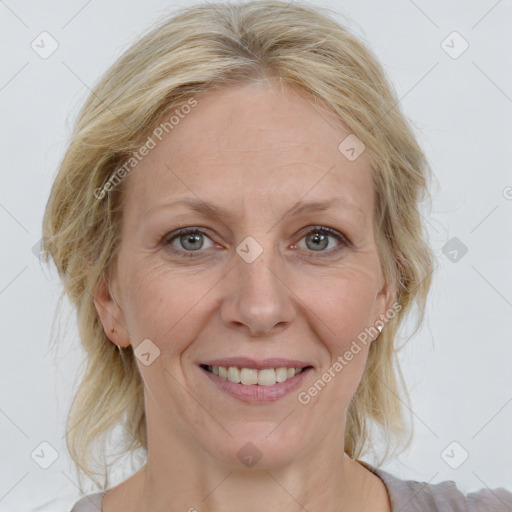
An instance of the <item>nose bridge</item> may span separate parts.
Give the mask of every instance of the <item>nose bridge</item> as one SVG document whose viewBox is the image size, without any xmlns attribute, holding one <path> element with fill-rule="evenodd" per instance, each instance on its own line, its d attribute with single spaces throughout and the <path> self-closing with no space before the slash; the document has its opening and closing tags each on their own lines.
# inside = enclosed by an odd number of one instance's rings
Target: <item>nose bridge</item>
<svg viewBox="0 0 512 512">
<path fill-rule="evenodd" d="M 284 267 L 280 264 L 279 255 L 275 249 L 272 233 L 267 232 L 258 236 L 259 242 L 256 237 L 249 236 L 236 247 L 235 268 L 230 274 L 232 280 L 231 295 L 225 302 L 223 310 L 224 321 L 239 326 L 243 324 L 253 334 L 268 334 L 277 326 L 290 322 L 295 312 L 288 289 L 285 285 Z"/>
</svg>

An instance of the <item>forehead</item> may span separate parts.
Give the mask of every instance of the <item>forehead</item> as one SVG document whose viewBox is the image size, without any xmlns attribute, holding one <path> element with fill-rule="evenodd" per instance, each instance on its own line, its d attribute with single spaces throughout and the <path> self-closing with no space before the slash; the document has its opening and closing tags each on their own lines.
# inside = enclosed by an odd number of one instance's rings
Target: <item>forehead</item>
<svg viewBox="0 0 512 512">
<path fill-rule="evenodd" d="M 257 204 L 280 205 L 283 201 L 290 205 L 302 198 L 320 201 L 327 195 L 340 197 L 343 201 L 357 206 L 366 217 L 371 214 L 373 202 L 371 169 L 365 152 L 352 162 L 339 151 L 338 146 L 350 133 L 337 116 L 323 104 L 313 102 L 312 98 L 287 85 L 259 82 L 225 86 L 196 96 L 197 105 L 188 114 L 180 116 L 180 120 L 160 141 L 153 137 L 156 144 L 132 172 L 128 179 L 126 203 L 140 215 L 157 204 L 168 202 L 185 196 L 208 199 L 217 198 L 215 202 L 227 204 Z"/>
</svg>

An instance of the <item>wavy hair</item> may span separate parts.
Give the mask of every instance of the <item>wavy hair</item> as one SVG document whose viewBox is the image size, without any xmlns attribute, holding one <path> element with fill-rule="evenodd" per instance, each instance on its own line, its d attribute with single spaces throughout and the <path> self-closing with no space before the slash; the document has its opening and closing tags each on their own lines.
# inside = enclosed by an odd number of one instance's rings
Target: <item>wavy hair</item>
<svg viewBox="0 0 512 512">
<path fill-rule="evenodd" d="M 97 83 L 79 113 L 50 193 L 43 220 L 43 254 L 47 262 L 52 258 L 63 284 L 61 299 L 66 295 L 76 310 L 81 345 L 85 351 L 85 370 L 79 377 L 66 424 L 66 443 L 81 483 L 83 473 L 104 489 L 108 487 L 111 466 L 104 457 L 115 427 L 121 428 L 118 454 L 147 453 L 147 434 L 142 381 L 131 346 L 121 352 L 106 336 L 92 297 L 101 281 L 106 280 L 115 265 L 119 243 L 123 191 L 126 179 L 99 200 L 96 191 L 145 144 L 148 135 L 167 115 L 205 92 L 228 84 L 274 77 L 307 93 L 310 98 L 328 106 L 365 145 L 370 158 L 374 187 L 374 231 L 385 282 L 395 286 L 398 311 L 385 327 L 376 344 L 372 342 L 365 370 L 347 411 L 345 451 L 353 459 L 378 450 L 374 440 L 379 432 L 385 452 L 376 465 L 409 446 L 412 428 L 407 428 L 403 405 L 410 401 L 398 360 L 398 330 L 413 305 L 417 305 L 416 325 L 407 342 L 422 323 L 434 268 L 434 254 L 428 245 L 419 203 L 431 195 L 428 190 L 429 164 L 400 108 L 399 100 L 381 65 L 366 45 L 330 15 L 331 10 L 297 2 L 288 3 L 278 0 L 255 0 L 242 3 L 201 3 L 179 9 L 126 50 Z M 103 484 L 94 477 L 103 474 Z"/>
</svg>

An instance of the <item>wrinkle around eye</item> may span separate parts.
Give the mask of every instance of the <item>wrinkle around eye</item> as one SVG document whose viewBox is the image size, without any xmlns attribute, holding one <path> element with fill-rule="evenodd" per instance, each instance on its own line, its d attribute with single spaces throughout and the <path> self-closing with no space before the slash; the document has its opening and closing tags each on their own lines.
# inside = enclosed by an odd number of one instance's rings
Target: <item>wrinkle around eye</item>
<svg viewBox="0 0 512 512">
<path fill-rule="evenodd" d="M 336 258 L 339 253 L 347 250 L 353 247 L 353 243 L 345 233 L 329 226 L 316 224 L 307 226 L 302 232 L 297 234 L 295 238 L 298 242 L 292 242 L 290 246 L 292 251 L 296 252 L 295 256 L 303 258 L 324 259 L 331 259 Z M 175 255 L 179 258 L 202 258 L 212 255 L 211 249 L 222 249 L 223 246 L 218 244 L 209 233 L 210 229 L 198 226 L 188 226 L 167 232 L 162 238 L 159 245 L 167 250 L 171 255 Z M 306 240 L 308 237 L 319 234 L 328 239 L 327 247 L 331 245 L 331 240 L 337 241 L 333 246 L 328 249 L 322 248 L 318 250 L 308 249 Z M 194 250 L 188 250 L 183 247 L 176 247 L 176 244 L 181 244 L 180 239 L 188 235 L 200 235 L 205 241 L 202 246 Z"/>
</svg>

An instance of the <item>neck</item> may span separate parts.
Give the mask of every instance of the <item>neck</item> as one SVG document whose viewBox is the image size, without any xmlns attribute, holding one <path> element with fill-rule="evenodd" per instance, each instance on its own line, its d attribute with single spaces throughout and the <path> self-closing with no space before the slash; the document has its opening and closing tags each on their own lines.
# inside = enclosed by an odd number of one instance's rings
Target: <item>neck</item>
<svg viewBox="0 0 512 512">
<path fill-rule="evenodd" d="M 192 512 L 212 512 L 221 510 L 227 512 L 243 511 L 251 512 L 293 510 L 322 510 L 326 512 L 353 511 L 362 511 L 360 499 L 363 490 L 357 472 L 352 466 L 355 462 L 347 461 L 347 457 L 331 457 L 330 463 L 321 471 L 313 471 L 310 465 L 303 469 L 298 467 L 299 461 L 292 466 L 256 470 L 220 468 L 215 471 L 200 470 L 186 465 L 168 468 L 164 471 L 154 466 L 148 457 L 148 464 L 140 471 L 145 481 L 135 511 L 167 512 L 171 510 L 180 510 Z"/>
<path fill-rule="evenodd" d="M 196 433 L 191 435 L 188 429 L 169 429 L 169 424 L 154 410 L 145 417 L 154 421 L 148 421 L 148 451 L 147 464 L 119 488 L 117 495 L 120 501 L 112 496 L 104 504 L 104 512 L 150 512 L 186 511 L 191 512 L 238 512 L 242 510 L 249 512 L 292 510 L 321 510 L 325 512 L 356 512 L 385 510 L 378 507 L 386 491 L 379 479 L 344 453 L 344 418 L 340 418 L 341 427 L 336 431 L 330 429 L 316 444 L 298 435 L 295 449 L 290 449 L 290 440 L 293 436 L 293 430 L 288 432 L 292 437 L 282 438 L 277 437 L 282 430 L 268 424 L 259 437 L 253 428 L 246 432 L 227 433 L 223 442 L 217 435 L 216 448 L 198 445 Z M 244 453 L 254 454 L 257 446 L 262 456 L 255 465 L 244 466 L 238 452 L 248 443 L 247 438 L 253 443 Z"/>
<path fill-rule="evenodd" d="M 364 475 L 368 471 L 344 454 L 342 443 L 329 438 L 312 450 L 294 457 L 282 465 L 257 465 L 251 468 L 221 462 L 204 451 L 200 452 L 182 440 L 175 442 L 168 437 L 160 440 L 157 435 L 150 438 L 152 442 L 148 448 L 147 464 L 137 475 L 139 479 L 139 490 L 132 504 L 137 504 L 133 512 L 181 510 L 191 512 L 233 512 L 242 510 L 249 512 L 292 510 L 322 510 L 326 512 L 353 511 L 363 511 L 361 497 L 365 495 L 364 485 L 367 481 Z"/>
</svg>

